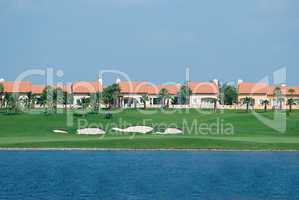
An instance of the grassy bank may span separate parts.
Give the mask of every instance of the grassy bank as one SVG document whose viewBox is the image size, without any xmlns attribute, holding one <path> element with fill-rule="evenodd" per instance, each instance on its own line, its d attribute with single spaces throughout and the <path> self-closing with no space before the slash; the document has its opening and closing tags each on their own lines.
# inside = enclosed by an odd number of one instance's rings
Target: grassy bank
<svg viewBox="0 0 299 200">
<path fill-rule="evenodd" d="M 273 150 L 299 150 L 299 112 L 295 111 L 287 116 L 287 127 L 286 132 L 282 133 L 268 127 L 258 120 L 252 113 L 248 113 L 244 111 L 226 111 L 214 113 L 209 111 L 203 111 L 199 112 L 195 110 L 175 110 L 164 113 L 158 110 L 148 110 L 149 113 L 142 113 L 137 110 L 128 110 L 117 113 L 110 119 L 105 119 L 104 114 L 88 114 L 86 115 L 74 114 L 72 120 L 73 126 L 67 126 L 65 114 L 46 115 L 36 109 L 30 113 L 14 114 L 0 113 L 0 147 L 8 147 L 65 148 L 137 148 L 144 149 L 150 148 L 175 149 L 210 149 Z M 175 127 L 184 129 L 184 134 L 175 136 L 165 135 L 134 135 L 132 134 L 128 135 L 116 134 L 111 131 L 111 127 L 126 127 L 132 125 L 146 125 L 154 127 L 155 131 L 162 131 L 167 127 Z M 105 137 L 93 136 L 84 136 L 75 134 L 77 127 L 82 125 L 97 126 L 104 128 L 107 133 Z M 274 112 L 270 111 L 266 112 L 259 111 L 259 115 L 272 120 Z M 52 132 L 53 129 L 63 129 L 68 130 L 71 134 L 57 134 Z M 226 129 L 230 130 L 231 127 L 234 132 L 226 131 Z"/>
</svg>

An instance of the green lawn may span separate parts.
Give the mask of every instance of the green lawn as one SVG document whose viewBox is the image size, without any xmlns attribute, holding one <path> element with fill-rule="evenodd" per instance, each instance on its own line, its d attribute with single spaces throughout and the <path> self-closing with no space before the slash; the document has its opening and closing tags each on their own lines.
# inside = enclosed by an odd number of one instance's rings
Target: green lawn
<svg viewBox="0 0 299 200">
<path fill-rule="evenodd" d="M 299 111 L 293 111 L 287 118 L 287 129 L 285 133 L 281 133 L 270 128 L 259 121 L 252 113 L 248 113 L 244 111 L 226 111 L 214 113 L 210 111 L 182 110 L 173 110 L 168 113 L 163 113 L 158 110 L 147 110 L 153 114 L 144 114 L 137 110 L 126 110 L 113 115 L 112 119 L 105 119 L 104 114 L 90 114 L 83 116 L 76 114 L 73 118 L 73 126 L 68 127 L 66 121 L 66 114 L 46 115 L 38 110 L 34 110 L 29 113 L 15 114 L 10 114 L 0 113 L 0 147 L 31 147 L 62 148 L 66 147 L 79 148 L 140 148 L 145 149 L 149 148 L 174 149 L 208 149 L 275 150 L 299 150 Z M 184 134 L 175 136 L 165 135 L 153 135 L 129 134 L 131 135 L 116 134 L 111 131 L 111 127 L 126 127 L 132 125 L 145 125 L 154 127 L 155 131 L 162 131 L 167 127 L 176 127 L 184 129 Z M 96 136 L 84 136 L 75 134 L 78 125 L 83 122 L 89 125 L 104 127 L 107 133 L 104 137 Z M 67 129 L 70 133 L 69 135 L 53 133 L 52 129 Z M 259 115 L 272 119 L 274 113 L 271 111 L 266 112 L 259 111 Z M 229 132 L 227 135 L 225 131 L 229 123 L 233 129 L 233 133 Z M 217 125 L 222 131 L 216 132 Z M 206 126 L 213 128 L 207 132 Z"/>
</svg>

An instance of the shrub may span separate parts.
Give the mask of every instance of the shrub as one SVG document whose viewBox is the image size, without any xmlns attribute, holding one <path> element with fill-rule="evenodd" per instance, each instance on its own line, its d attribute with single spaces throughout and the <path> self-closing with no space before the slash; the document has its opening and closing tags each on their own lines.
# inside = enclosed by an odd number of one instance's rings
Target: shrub
<svg viewBox="0 0 299 200">
<path fill-rule="evenodd" d="M 112 113 L 111 112 L 107 112 L 104 114 L 104 118 L 107 119 L 111 119 L 112 117 Z"/>
</svg>

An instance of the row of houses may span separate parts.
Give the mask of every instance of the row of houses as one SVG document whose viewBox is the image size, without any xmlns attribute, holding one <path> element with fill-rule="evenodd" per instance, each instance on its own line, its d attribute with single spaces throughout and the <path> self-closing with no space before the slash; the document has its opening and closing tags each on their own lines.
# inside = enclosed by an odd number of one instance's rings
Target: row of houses
<svg viewBox="0 0 299 200">
<path fill-rule="evenodd" d="M 242 80 L 238 80 L 237 83 L 238 103 L 240 107 L 244 106 L 244 103 L 242 103 L 246 97 L 250 97 L 252 100 L 252 107 L 256 109 L 261 109 L 264 107 L 264 103 L 263 105 L 264 100 L 269 100 L 269 105 L 273 108 L 286 109 L 287 105 L 287 100 L 291 98 L 294 100 L 295 104 L 294 108 L 298 108 L 299 102 L 299 86 L 295 86 L 293 87 L 285 85 L 287 84 L 274 85 L 270 85 L 266 83 L 257 83 L 243 82 Z"/>
<path fill-rule="evenodd" d="M 235 108 L 245 108 L 244 99 L 249 96 L 252 100 L 251 105 L 252 108 L 259 109 L 263 108 L 263 101 L 268 100 L 272 108 L 278 107 L 285 108 L 287 105 L 287 98 L 293 98 L 296 104 L 299 104 L 299 87 L 290 87 L 286 85 L 281 85 L 277 86 L 264 83 L 255 83 L 245 82 L 238 80 L 236 88 L 237 88 L 238 98 Z M 118 78 L 116 82 L 120 88 L 120 97 L 119 102 L 120 106 L 126 108 L 143 106 L 142 95 L 147 94 L 148 96 L 148 100 L 145 106 L 153 108 L 162 106 L 159 96 L 160 91 L 163 87 L 169 92 L 167 93 L 175 98 L 183 84 L 154 84 L 144 81 L 123 81 Z M 219 99 L 219 83 L 217 79 L 209 82 L 197 82 L 191 81 L 187 82 L 187 86 L 191 89 L 192 92 L 190 96 L 188 105 L 179 105 L 180 103 L 176 99 L 168 102 L 170 107 L 180 107 L 203 108 L 213 108 L 217 101 L 217 106 L 221 107 L 216 99 Z M 54 86 L 62 89 L 65 92 L 73 94 L 73 105 L 77 105 L 80 99 L 85 98 L 89 98 L 91 93 L 92 94 L 103 91 L 103 83 L 101 77 L 96 81 L 79 81 L 69 84 L 59 84 Z M 46 86 L 42 85 L 36 85 L 26 81 L 17 82 L 3 81 L 1 83 L 4 87 L 4 93 L 18 93 L 21 98 L 26 98 L 26 94 L 30 92 L 35 95 L 41 95 Z M 277 96 L 277 91 L 279 91 L 279 99 Z M 222 107 L 226 107 L 223 104 Z"/>
</svg>

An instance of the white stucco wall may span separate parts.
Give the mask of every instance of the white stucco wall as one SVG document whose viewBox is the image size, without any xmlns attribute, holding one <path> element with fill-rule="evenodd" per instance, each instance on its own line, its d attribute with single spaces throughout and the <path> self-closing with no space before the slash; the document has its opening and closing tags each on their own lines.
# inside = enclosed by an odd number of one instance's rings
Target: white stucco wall
<svg viewBox="0 0 299 200">
<path fill-rule="evenodd" d="M 205 101 L 202 100 L 210 98 L 211 99 L 217 99 L 218 95 L 216 94 L 192 94 L 190 97 L 190 107 L 197 108 L 213 108 L 214 106 L 214 104 L 212 103 L 208 103 Z"/>
</svg>

